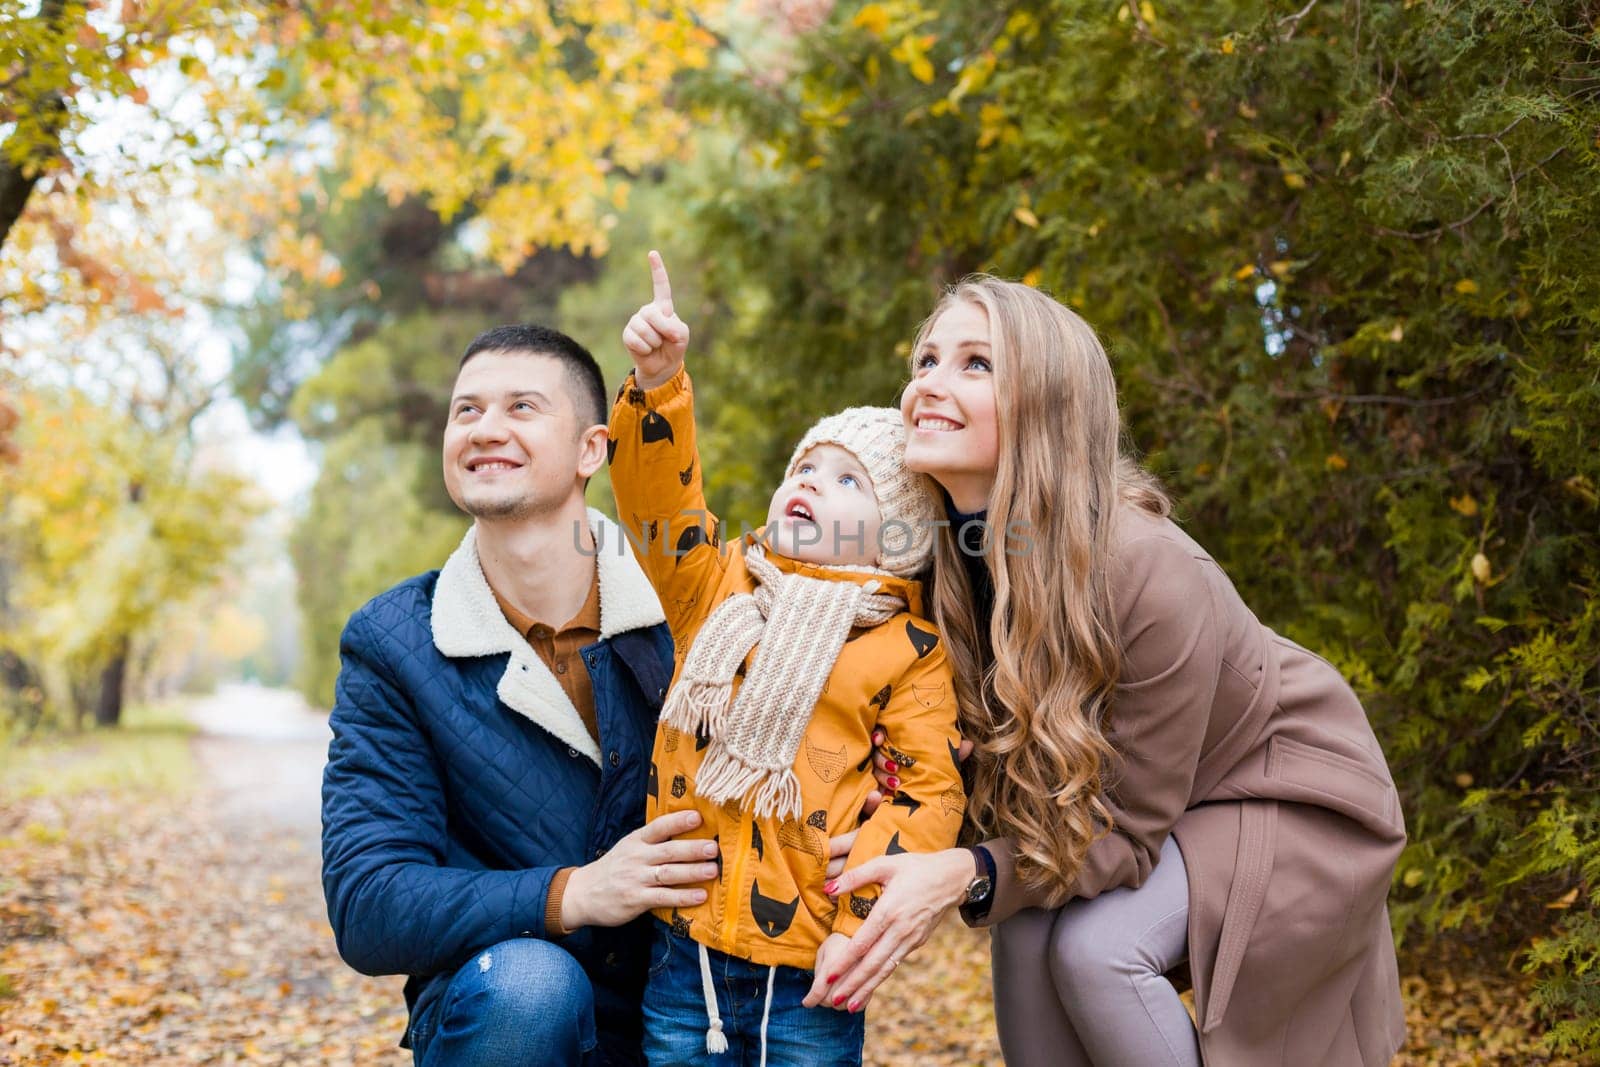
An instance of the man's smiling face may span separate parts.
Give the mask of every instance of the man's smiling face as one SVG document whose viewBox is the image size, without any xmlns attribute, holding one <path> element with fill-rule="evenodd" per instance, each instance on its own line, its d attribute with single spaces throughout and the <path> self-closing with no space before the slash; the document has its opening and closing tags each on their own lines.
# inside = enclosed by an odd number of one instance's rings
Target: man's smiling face
<svg viewBox="0 0 1600 1067">
<path fill-rule="evenodd" d="M 596 455 L 585 420 L 580 418 L 567 371 L 556 358 L 536 353 L 485 351 L 471 357 L 458 373 L 443 439 L 443 473 L 448 494 L 460 509 L 479 520 L 519 519 L 555 512 L 583 492 L 583 483 L 605 457 L 603 436 Z"/>
</svg>

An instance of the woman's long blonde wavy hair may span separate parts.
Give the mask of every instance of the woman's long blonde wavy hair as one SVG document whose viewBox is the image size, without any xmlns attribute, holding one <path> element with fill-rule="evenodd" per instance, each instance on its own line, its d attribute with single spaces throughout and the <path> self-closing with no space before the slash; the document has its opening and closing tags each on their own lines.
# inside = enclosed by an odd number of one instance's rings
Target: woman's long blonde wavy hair
<svg viewBox="0 0 1600 1067">
<path fill-rule="evenodd" d="M 979 628 L 971 586 L 953 530 L 942 531 L 935 549 L 934 609 L 952 659 L 964 732 L 976 744 L 969 819 L 980 833 L 1008 836 L 1016 842 L 1019 877 L 1031 888 L 1045 888 L 1055 904 L 1064 901 L 1093 841 L 1111 829 L 1112 817 L 1102 793 L 1116 754 L 1104 731 L 1123 659 L 1108 574 L 1115 509 L 1119 501 L 1166 516 L 1171 504 L 1155 479 L 1124 455 L 1115 384 L 1106 352 L 1089 324 L 1062 304 L 1029 286 L 978 274 L 951 288 L 918 332 L 913 360 L 941 312 L 963 300 L 985 309 L 990 327 L 999 453 L 989 504 L 986 558 L 994 589 L 994 610 L 986 631 Z"/>
</svg>

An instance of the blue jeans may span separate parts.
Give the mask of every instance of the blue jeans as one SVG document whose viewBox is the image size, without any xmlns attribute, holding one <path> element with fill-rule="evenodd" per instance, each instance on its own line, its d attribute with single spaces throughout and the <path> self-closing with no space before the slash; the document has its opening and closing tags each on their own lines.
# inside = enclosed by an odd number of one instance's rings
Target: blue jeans
<svg viewBox="0 0 1600 1067">
<path fill-rule="evenodd" d="M 667 926 L 657 921 L 644 1000 L 644 1044 L 646 1060 L 653 1067 L 758 1067 L 762 1062 L 762 1019 L 767 999 L 769 968 L 708 949 L 714 992 L 728 1045 L 727 1053 L 712 1055 L 705 1050 L 709 1020 L 696 941 L 673 935 Z M 862 1061 L 865 1015 L 825 1007 L 807 1008 L 800 1003 L 813 983 L 813 972 L 779 965 L 774 972 L 765 1046 L 768 1067 L 859 1067 Z"/>
<path fill-rule="evenodd" d="M 434 1009 L 413 1023 L 411 1035 L 416 1067 L 468 1067 L 474 1065 L 517 1067 L 580 1063 L 597 1048 L 593 988 L 581 965 L 568 953 L 552 943 L 533 939 L 515 939 L 499 943 L 473 957 L 453 976 Z"/>
</svg>

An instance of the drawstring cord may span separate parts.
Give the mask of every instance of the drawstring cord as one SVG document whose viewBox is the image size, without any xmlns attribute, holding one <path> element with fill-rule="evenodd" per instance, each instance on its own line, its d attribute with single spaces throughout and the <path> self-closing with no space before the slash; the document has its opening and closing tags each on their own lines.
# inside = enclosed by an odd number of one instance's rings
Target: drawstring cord
<svg viewBox="0 0 1600 1067">
<path fill-rule="evenodd" d="M 768 1022 L 771 1008 L 776 967 L 770 966 L 764 1007 L 760 1030 L 760 1067 L 766 1067 Z"/>
<path fill-rule="evenodd" d="M 697 942 L 702 984 L 709 1022 L 709 1028 L 706 1034 L 706 1049 L 709 1054 L 722 1054 L 728 1051 L 728 1040 L 723 1031 L 723 1024 L 718 1008 L 709 958 L 706 945 Z"/>
</svg>

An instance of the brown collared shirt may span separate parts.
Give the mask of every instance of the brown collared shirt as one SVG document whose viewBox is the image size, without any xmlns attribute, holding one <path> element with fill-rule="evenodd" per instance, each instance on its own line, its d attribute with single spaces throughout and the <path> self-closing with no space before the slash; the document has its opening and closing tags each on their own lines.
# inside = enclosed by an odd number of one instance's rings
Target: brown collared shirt
<svg viewBox="0 0 1600 1067">
<path fill-rule="evenodd" d="M 599 578 L 596 568 L 586 600 L 575 616 L 559 628 L 553 628 L 522 613 L 490 587 L 507 621 L 523 636 L 569 698 L 592 737 L 599 740 L 592 682 L 578 650 L 599 639 L 601 623 Z M 553 878 L 548 891 L 545 918 L 546 932 L 555 937 L 563 937 L 570 933 L 560 922 L 562 900 L 567 881 L 575 868 L 562 868 Z"/>
<path fill-rule="evenodd" d="M 494 596 L 506 619 L 523 636 L 569 698 L 592 737 L 599 741 L 592 682 L 578 650 L 599 640 L 601 622 L 598 571 L 596 567 L 587 598 L 575 616 L 557 629 L 523 614 L 494 590 Z"/>
</svg>

